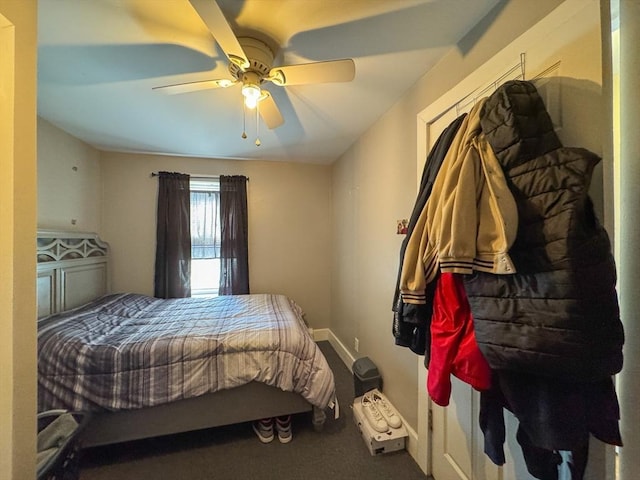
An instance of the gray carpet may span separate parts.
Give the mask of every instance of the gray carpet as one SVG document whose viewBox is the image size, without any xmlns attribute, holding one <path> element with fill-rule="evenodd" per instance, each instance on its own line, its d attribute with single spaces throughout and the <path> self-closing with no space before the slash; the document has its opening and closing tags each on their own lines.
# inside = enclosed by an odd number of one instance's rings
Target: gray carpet
<svg viewBox="0 0 640 480">
<path fill-rule="evenodd" d="M 315 432 L 312 427 L 310 414 L 300 414 L 293 417 L 293 442 L 284 445 L 276 440 L 269 444 L 262 444 L 255 436 L 249 423 L 234 425 L 86 450 L 82 458 L 80 480 L 176 479 L 209 480 L 253 479 L 268 480 L 272 479 L 337 480 L 348 479 L 385 480 L 394 478 L 406 480 L 423 480 L 427 478 L 406 451 L 396 452 L 375 456 L 370 455 L 354 423 L 350 407 L 354 394 L 352 375 L 337 355 L 328 342 L 319 342 L 320 346 L 334 372 L 341 414 L 339 419 L 333 419 L 330 410 L 323 432 Z"/>
</svg>

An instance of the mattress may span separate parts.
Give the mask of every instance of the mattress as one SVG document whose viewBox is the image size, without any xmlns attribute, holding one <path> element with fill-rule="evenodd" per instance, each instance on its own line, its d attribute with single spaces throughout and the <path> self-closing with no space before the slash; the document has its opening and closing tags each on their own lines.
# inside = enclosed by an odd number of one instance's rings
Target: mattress
<svg viewBox="0 0 640 480">
<path fill-rule="evenodd" d="M 137 294 L 128 293 L 109 295 L 67 312 L 47 317 L 38 322 L 38 411 L 61 408 L 77 411 L 113 411 L 143 408 L 232 388 L 256 381 L 299 394 L 315 407 L 326 408 L 335 398 L 334 376 L 321 351 L 310 335 L 304 321 L 302 309 L 292 300 L 283 295 L 267 294 L 224 296 L 212 298 L 160 299 Z"/>
</svg>

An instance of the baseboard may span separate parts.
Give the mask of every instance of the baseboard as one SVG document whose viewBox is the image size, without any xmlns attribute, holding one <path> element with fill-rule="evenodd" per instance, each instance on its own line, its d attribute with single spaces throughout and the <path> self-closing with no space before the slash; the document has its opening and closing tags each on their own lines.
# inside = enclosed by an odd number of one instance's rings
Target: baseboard
<svg viewBox="0 0 640 480">
<path fill-rule="evenodd" d="M 346 366 L 352 373 L 352 368 L 353 364 L 356 359 L 349 350 L 330 329 L 325 328 L 321 329 L 313 329 L 312 333 L 315 341 L 328 341 Z M 408 433 L 406 445 L 406 450 L 418 464 L 418 433 L 408 424 L 401 414 L 400 416 Z"/>
<path fill-rule="evenodd" d="M 317 342 L 323 340 L 328 341 L 346 366 L 347 366 L 351 372 L 353 364 L 356 359 L 349 351 L 346 347 L 330 329 L 316 329 L 314 332 L 314 338 Z"/>
</svg>

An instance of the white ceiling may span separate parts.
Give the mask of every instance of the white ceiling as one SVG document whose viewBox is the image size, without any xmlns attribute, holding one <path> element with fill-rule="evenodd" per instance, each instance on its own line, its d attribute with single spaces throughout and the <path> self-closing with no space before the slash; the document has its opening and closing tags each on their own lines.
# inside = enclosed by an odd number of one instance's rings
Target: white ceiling
<svg viewBox="0 0 640 480">
<path fill-rule="evenodd" d="M 260 147 L 255 146 L 256 130 L 255 116 L 246 117 L 247 139 L 242 139 L 243 121 L 240 87 L 206 90 L 178 95 L 162 95 L 151 87 L 177 83 L 229 77 L 227 58 L 188 0 L 39 0 L 38 114 L 65 131 L 99 149 L 221 158 L 259 159 L 324 163 L 333 162 L 385 111 L 497 4 L 500 0 L 217 0 L 234 33 L 265 35 L 281 46 L 274 59 L 274 66 L 347 58 L 355 60 L 356 76 L 352 82 L 280 87 L 266 83 L 286 122 L 272 131 L 259 123 Z"/>
</svg>

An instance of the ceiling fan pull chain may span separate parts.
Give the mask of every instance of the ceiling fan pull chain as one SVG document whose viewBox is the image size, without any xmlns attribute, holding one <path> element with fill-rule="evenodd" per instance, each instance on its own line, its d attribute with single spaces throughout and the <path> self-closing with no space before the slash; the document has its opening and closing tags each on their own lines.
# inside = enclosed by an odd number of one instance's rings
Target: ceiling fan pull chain
<svg viewBox="0 0 640 480">
<path fill-rule="evenodd" d="M 255 144 L 256 146 L 260 146 L 261 144 L 259 137 L 259 102 L 256 106 L 255 110 L 256 112 L 256 139 Z"/>
<path fill-rule="evenodd" d="M 244 140 L 245 139 L 247 138 L 246 129 L 246 107 L 243 101 L 242 106 L 243 104 L 243 131 L 241 136 Z"/>
</svg>

